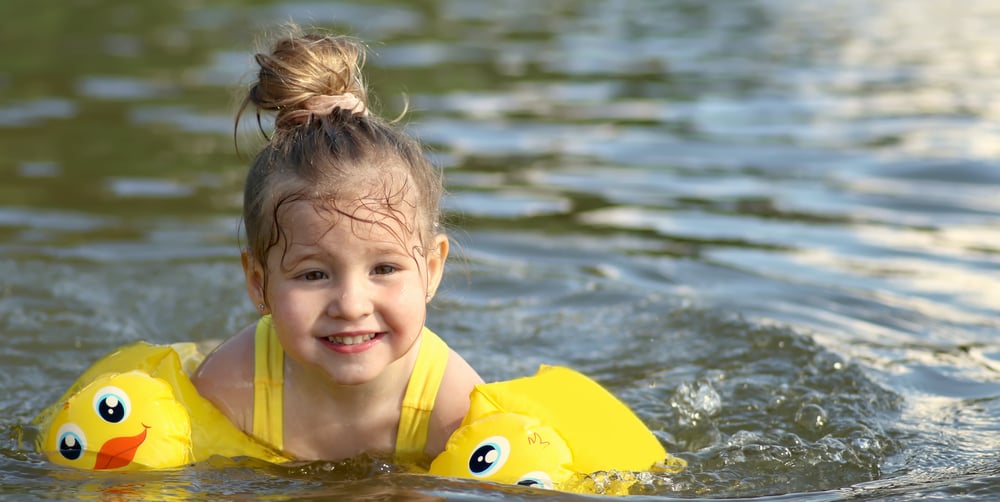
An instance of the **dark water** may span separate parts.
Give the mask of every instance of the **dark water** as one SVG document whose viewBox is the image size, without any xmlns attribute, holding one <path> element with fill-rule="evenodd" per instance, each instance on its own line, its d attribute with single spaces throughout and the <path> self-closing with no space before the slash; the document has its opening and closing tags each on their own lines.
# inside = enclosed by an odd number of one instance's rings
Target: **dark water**
<svg viewBox="0 0 1000 502">
<path fill-rule="evenodd" d="M 234 153 L 231 135 L 234 89 L 248 75 L 250 47 L 262 28 L 286 19 L 348 31 L 373 43 L 369 77 L 387 115 L 395 115 L 409 96 L 411 130 L 428 144 L 447 176 L 452 234 L 461 247 L 429 322 L 489 380 L 532 374 L 539 363 L 570 365 L 591 375 L 624 399 L 690 468 L 678 475 L 646 475 L 634 494 L 642 499 L 747 498 L 762 500 L 1000 498 L 1000 356 L 998 302 L 1000 298 L 1000 127 L 1000 4 L 991 1 L 865 0 L 708 2 L 659 0 L 332 2 L 193 1 L 183 2 L 68 1 L 56 4 L 12 0 L 0 3 L 0 152 L 0 407 L 0 494 L 11 498 L 126 499 L 542 498 L 545 493 L 410 475 L 372 459 L 291 468 L 221 460 L 174 471 L 100 476 L 52 467 L 31 450 L 29 421 L 99 356 L 134 339 L 161 342 L 221 339 L 253 318 L 239 269 L 237 229 L 244 159 Z"/>
</svg>

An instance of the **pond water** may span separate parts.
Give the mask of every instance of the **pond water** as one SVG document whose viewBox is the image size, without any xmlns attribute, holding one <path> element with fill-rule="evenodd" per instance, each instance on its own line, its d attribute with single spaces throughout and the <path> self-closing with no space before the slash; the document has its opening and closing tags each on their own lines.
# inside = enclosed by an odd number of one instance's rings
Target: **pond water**
<svg viewBox="0 0 1000 502">
<path fill-rule="evenodd" d="M 98 476 L 51 466 L 32 450 L 30 421 L 98 357 L 130 341 L 218 341 L 255 318 L 243 291 L 237 228 L 246 158 L 233 150 L 232 121 L 236 91 L 248 76 L 251 47 L 263 31 L 286 19 L 355 34 L 372 43 L 368 75 L 386 116 L 395 116 L 409 99 L 408 128 L 426 143 L 447 177 L 450 231 L 459 248 L 428 322 L 490 381 L 531 374 L 540 363 L 569 365 L 590 375 L 624 399 L 689 468 L 680 474 L 647 476 L 633 491 L 642 500 L 732 498 L 767 500 L 1000 498 L 1000 274 L 1000 100 L 1000 4 L 992 1 L 866 0 L 717 2 L 652 0 L 447 0 L 336 2 L 68 0 L 57 5 L 17 0 L 2 3 L 0 86 L 0 386 L 0 429 L 0 497 L 66 499 L 287 499 L 424 497 L 454 499 L 543 498 L 545 493 L 407 474 L 370 458 L 289 468 L 244 461 L 215 461 L 170 472 Z"/>
</svg>

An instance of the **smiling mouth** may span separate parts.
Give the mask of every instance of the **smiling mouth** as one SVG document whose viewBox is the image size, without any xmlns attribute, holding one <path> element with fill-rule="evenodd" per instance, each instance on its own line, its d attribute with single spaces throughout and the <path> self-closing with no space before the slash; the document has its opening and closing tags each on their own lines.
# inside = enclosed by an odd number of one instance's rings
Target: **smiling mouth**
<svg viewBox="0 0 1000 502">
<path fill-rule="evenodd" d="M 363 335 L 341 336 L 332 336 L 326 337 L 327 341 L 334 344 L 347 346 L 360 344 L 374 339 L 377 335 L 377 333 L 369 333 Z"/>
</svg>

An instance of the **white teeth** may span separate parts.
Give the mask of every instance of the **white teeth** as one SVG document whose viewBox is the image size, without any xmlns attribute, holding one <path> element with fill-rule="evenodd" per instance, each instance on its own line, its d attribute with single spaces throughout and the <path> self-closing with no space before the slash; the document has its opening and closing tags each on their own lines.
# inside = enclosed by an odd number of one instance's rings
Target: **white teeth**
<svg viewBox="0 0 1000 502">
<path fill-rule="evenodd" d="M 376 336 L 373 334 L 367 334 L 365 335 L 348 336 L 344 337 L 330 336 L 326 338 L 329 342 L 337 344 L 346 345 L 353 345 L 362 343 L 371 340 Z"/>
</svg>

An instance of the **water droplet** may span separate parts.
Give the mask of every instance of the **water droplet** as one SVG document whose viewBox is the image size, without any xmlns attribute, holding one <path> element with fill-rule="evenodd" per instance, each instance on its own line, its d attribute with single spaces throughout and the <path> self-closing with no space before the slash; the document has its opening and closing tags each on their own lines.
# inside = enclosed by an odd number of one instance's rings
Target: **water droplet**
<svg viewBox="0 0 1000 502">
<path fill-rule="evenodd" d="M 813 432 L 817 432 L 827 425 L 828 421 L 828 417 L 826 411 L 820 406 L 816 404 L 805 404 L 799 408 L 795 415 L 794 419 L 796 424 L 805 429 Z"/>
</svg>

